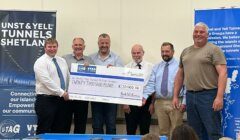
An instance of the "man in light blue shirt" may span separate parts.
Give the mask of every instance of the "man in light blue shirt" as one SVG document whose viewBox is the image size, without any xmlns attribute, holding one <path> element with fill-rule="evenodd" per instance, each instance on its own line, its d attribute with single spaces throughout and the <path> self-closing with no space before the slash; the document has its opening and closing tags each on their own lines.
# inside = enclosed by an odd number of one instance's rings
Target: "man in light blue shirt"
<svg viewBox="0 0 240 140">
<path fill-rule="evenodd" d="M 93 122 L 92 126 L 93 130 L 93 134 L 104 134 L 104 129 L 103 131 L 104 122 L 106 125 L 106 134 L 116 134 L 116 121 L 117 109 L 117 105 L 115 104 L 105 103 L 93 102 L 91 103 L 92 111 Z M 122 61 L 119 56 L 110 51 L 110 36 L 107 34 L 104 33 L 99 35 L 98 40 L 99 51 L 98 52 L 91 55 L 90 56 L 96 65 L 109 66 L 113 66 L 122 67 L 123 65 Z"/>
<path fill-rule="evenodd" d="M 174 128 L 179 125 L 182 124 L 183 112 L 185 109 L 185 105 L 180 105 L 180 109 L 174 109 L 172 105 L 172 101 L 174 85 L 174 80 L 178 69 L 178 65 L 179 63 L 174 57 L 173 59 L 174 51 L 174 47 L 171 43 L 167 42 L 164 42 L 161 47 L 161 54 L 163 61 L 155 65 L 152 72 L 149 80 L 147 84 L 144 89 L 143 99 L 143 103 L 145 103 L 145 101 L 148 97 L 150 95 L 155 92 L 155 101 L 154 105 L 156 114 L 158 119 L 159 129 L 159 134 L 161 135 L 165 135 L 169 137 Z"/>
</svg>

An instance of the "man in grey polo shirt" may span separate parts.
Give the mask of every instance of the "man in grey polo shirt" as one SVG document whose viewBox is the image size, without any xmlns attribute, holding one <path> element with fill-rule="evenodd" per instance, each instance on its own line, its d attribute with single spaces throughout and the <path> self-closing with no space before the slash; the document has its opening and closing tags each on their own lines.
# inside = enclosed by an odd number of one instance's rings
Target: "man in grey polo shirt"
<svg viewBox="0 0 240 140">
<path fill-rule="evenodd" d="M 66 114 L 68 119 L 66 120 L 67 124 L 67 127 L 69 131 L 71 126 L 72 116 L 74 116 L 74 133 L 77 133 L 84 134 L 86 130 L 87 117 L 88 113 L 88 101 L 83 101 L 73 100 L 68 102 L 68 113 Z M 85 49 L 85 43 L 84 39 L 80 37 L 77 37 L 73 39 L 73 41 L 72 45 L 73 53 L 65 55 L 65 56 L 62 57 L 66 60 L 70 71 L 71 69 L 71 64 L 74 63 L 84 64 L 85 65 L 94 64 L 91 58 L 87 56 L 86 57 L 83 53 Z"/>
<path fill-rule="evenodd" d="M 93 123 L 92 125 L 94 134 L 104 134 L 103 125 L 106 124 L 106 134 L 116 134 L 116 120 L 117 110 L 117 106 L 116 104 L 104 103 L 95 102 L 91 102 L 92 110 Z M 102 33 L 104 34 L 100 34 L 98 38 L 98 43 L 99 51 L 95 53 L 90 56 L 96 65 L 109 66 L 113 66 L 122 67 L 123 65 L 122 61 L 119 56 L 114 53 L 110 51 L 110 37 L 108 34 Z"/>
</svg>

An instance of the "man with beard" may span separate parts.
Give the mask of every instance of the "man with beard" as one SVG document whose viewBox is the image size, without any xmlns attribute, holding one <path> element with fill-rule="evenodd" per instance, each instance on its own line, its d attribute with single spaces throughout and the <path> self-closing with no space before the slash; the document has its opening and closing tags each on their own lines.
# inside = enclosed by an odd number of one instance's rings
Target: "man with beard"
<svg viewBox="0 0 240 140">
<path fill-rule="evenodd" d="M 208 42 L 208 26 L 204 23 L 200 22 L 195 25 L 193 33 L 194 44 L 188 48 L 184 49 L 180 57 L 179 68 L 176 77 L 174 87 L 174 91 L 173 106 L 176 107 L 178 106 L 178 95 L 183 82 L 186 86 L 187 91 L 186 95 L 187 101 L 187 110 L 188 124 L 194 129 L 201 140 L 217 140 L 222 137 L 221 122 L 221 110 L 223 107 L 223 97 L 226 86 L 227 80 L 227 73 L 226 60 L 224 55 L 220 48 L 211 43 Z"/>
<path fill-rule="evenodd" d="M 144 135 L 150 132 L 149 131 L 151 120 L 151 115 L 153 114 L 154 110 L 154 109 L 151 96 L 149 96 L 147 100 L 145 105 L 141 107 L 137 106 L 133 106 L 125 105 L 123 107 L 124 113 L 125 111 L 125 116 L 127 132 L 128 135 L 135 135 L 138 126 L 139 124 L 140 130 L 140 134 L 143 135 Z M 144 85 L 146 85 L 150 76 L 151 72 L 152 72 L 153 64 L 150 63 L 144 60 L 143 61 L 144 52 L 143 47 L 139 44 L 135 44 L 132 48 L 131 52 L 133 61 L 132 61 L 125 66 L 126 67 L 131 68 L 140 69 L 144 71 Z"/>
<path fill-rule="evenodd" d="M 149 80 L 147 84 L 144 89 L 143 99 L 143 103 L 144 105 L 148 96 L 155 92 L 155 101 L 154 105 L 156 114 L 158 119 L 159 129 L 159 134 L 167 136 L 169 138 L 170 135 L 175 127 L 181 124 L 182 124 L 183 114 L 184 109 L 185 111 L 185 105 L 183 104 L 179 104 L 179 108 L 175 109 L 174 109 L 172 105 L 173 89 L 174 81 L 178 68 L 178 66 L 179 62 L 173 58 L 174 52 L 174 47 L 171 43 L 167 42 L 164 42 L 161 47 L 161 54 L 163 61 L 154 66 Z"/>
<path fill-rule="evenodd" d="M 104 129 L 103 131 L 104 122 L 106 125 L 106 134 L 116 134 L 116 121 L 117 109 L 117 105 L 115 104 L 105 103 L 95 102 L 91 102 L 92 112 L 93 124 L 92 122 L 93 134 L 104 134 Z M 91 55 L 90 56 L 96 65 L 100 65 L 110 67 L 108 66 L 113 66 L 122 67 L 123 65 L 122 61 L 119 56 L 114 53 L 110 51 L 110 37 L 108 34 L 104 33 L 102 34 L 100 34 L 98 38 L 98 44 L 99 50 L 98 52 Z"/>
</svg>

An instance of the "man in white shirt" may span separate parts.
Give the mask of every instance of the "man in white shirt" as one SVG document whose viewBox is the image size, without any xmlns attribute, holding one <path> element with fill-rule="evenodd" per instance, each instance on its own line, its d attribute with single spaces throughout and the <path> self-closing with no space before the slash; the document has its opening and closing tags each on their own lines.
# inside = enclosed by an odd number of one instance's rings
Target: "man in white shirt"
<svg viewBox="0 0 240 140">
<path fill-rule="evenodd" d="M 63 58 L 56 56 L 58 48 L 58 41 L 52 38 L 48 38 L 50 39 L 46 39 L 44 46 L 45 52 L 41 57 L 37 59 L 34 65 L 34 69 L 36 81 L 36 91 L 37 97 L 36 95 L 35 109 L 37 116 L 38 125 L 37 129 L 36 134 L 49 133 L 63 133 L 66 131 L 65 128 L 66 127 L 64 121 L 65 101 L 63 100 L 68 100 L 68 93 L 66 92 L 69 73 L 68 66 L 66 62 Z"/>
<path fill-rule="evenodd" d="M 151 120 L 151 116 L 154 111 L 154 108 L 151 99 L 153 98 L 149 97 L 146 104 L 143 106 L 142 107 L 125 105 L 123 107 L 125 113 L 126 127 L 128 136 L 129 135 L 135 135 L 138 125 L 140 126 L 140 134 L 143 135 L 144 135 L 150 132 L 149 131 Z M 153 64 L 143 60 L 144 52 L 143 47 L 139 44 L 135 44 L 132 48 L 131 53 L 133 61 L 132 61 L 125 66 L 126 67 L 131 68 L 142 69 L 144 72 L 144 85 L 146 85 L 151 73 L 153 66 Z"/>
</svg>

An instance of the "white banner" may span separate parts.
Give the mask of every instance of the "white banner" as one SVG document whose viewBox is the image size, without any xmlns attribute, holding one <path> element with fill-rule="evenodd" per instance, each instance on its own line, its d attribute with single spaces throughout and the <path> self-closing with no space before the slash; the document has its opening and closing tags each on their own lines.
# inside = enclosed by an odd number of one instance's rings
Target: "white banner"
<svg viewBox="0 0 240 140">
<path fill-rule="evenodd" d="M 68 91 L 70 99 L 75 100 L 81 100 L 110 103 L 123 104 L 142 106 L 142 97 L 144 82 L 144 73 L 142 70 L 119 67 L 115 67 L 97 66 L 93 65 L 86 67 L 80 64 L 74 63 L 71 67 L 71 71 Z"/>
</svg>

